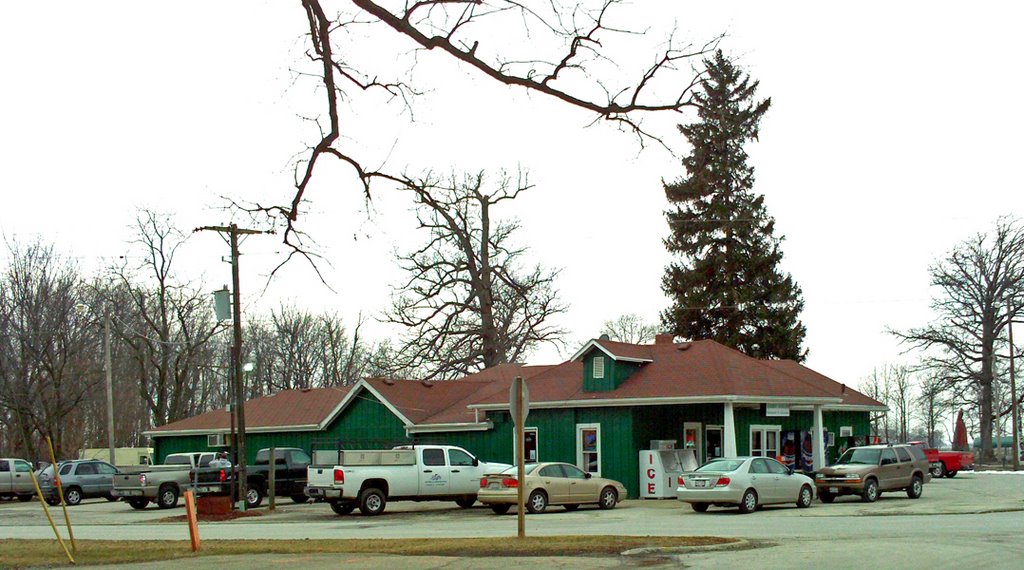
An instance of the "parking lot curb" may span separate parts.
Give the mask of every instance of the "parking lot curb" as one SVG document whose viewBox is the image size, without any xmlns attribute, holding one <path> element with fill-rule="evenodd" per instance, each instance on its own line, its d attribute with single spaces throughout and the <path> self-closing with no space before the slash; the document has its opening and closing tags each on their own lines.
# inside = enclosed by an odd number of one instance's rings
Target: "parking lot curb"
<svg viewBox="0 0 1024 570">
<path fill-rule="evenodd" d="M 639 556 L 658 555 L 681 554 L 687 553 L 748 548 L 754 546 L 750 541 L 740 538 L 736 538 L 730 542 L 708 545 L 687 546 L 673 547 L 644 547 L 627 550 L 621 553 L 622 556 Z"/>
</svg>

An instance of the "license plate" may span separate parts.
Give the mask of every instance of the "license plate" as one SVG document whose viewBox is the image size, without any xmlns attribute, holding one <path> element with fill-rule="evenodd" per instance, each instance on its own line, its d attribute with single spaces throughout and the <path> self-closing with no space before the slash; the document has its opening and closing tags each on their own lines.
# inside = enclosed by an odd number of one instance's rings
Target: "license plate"
<svg viewBox="0 0 1024 570">
<path fill-rule="evenodd" d="M 144 491 L 140 490 L 129 490 L 127 491 L 121 491 L 118 493 L 123 494 L 129 496 L 142 496 Z"/>
<path fill-rule="evenodd" d="M 488 484 L 488 489 L 499 489 L 501 485 L 498 483 L 492 482 Z"/>
<path fill-rule="evenodd" d="M 707 481 L 705 480 L 694 480 L 693 483 L 695 488 L 705 488 L 707 485 Z"/>
<path fill-rule="evenodd" d="M 839 489 L 836 487 L 830 487 L 829 490 L 829 492 L 834 494 L 839 492 Z"/>
<path fill-rule="evenodd" d="M 213 493 L 220 492 L 220 488 L 218 487 L 207 487 L 199 486 L 201 487 L 197 487 L 197 492 L 200 493 Z"/>
</svg>

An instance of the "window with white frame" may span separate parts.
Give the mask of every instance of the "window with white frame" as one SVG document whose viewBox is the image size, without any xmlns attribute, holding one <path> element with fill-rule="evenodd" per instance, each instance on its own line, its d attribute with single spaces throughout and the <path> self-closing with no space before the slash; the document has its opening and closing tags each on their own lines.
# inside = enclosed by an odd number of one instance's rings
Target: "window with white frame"
<svg viewBox="0 0 1024 570">
<path fill-rule="evenodd" d="M 776 458 L 779 454 L 781 426 L 753 425 L 750 428 L 750 455 L 757 456 Z"/>
<path fill-rule="evenodd" d="M 590 473 L 596 476 L 600 476 L 600 468 L 601 464 L 600 451 L 600 424 L 577 424 L 577 465 L 585 472 Z"/>
<path fill-rule="evenodd" d="M 603 379 L 605 371 L 604 369 L 605 365 L 604 358 L 603 356 L 598 356 L 593 359 L 593 377 L 596 379 Z"/>
</svg>

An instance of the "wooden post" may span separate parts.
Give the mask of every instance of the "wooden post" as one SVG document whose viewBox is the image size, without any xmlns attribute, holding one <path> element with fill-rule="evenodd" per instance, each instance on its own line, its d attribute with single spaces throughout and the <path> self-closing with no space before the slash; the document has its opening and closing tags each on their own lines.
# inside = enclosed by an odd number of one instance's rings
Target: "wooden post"
<svg viewBox="0 0 1024 570">
<path fill-rule="evenodd" d="M 525 538 L 525 521 L 524 492 L 526 484 L 525 480 L 524 453 L 524 426 L 522 388 L 522 380 L 517 378 L 520 392 L 515 400 L 516 406 L 516 453 L 517 475 L 518 480 L 517 493 L 518 518 L 517 522 L 518 538 Z"/>
<path fill-rule="evenodd" d="M 276 507 L 275 497 L 276 483 L 276 447 L 271 447 L 269 451 L 269 485 L 268 489 L 269 505 L 269 510 L 273 511 Z"/>
<path fill-rule="evenodd" d="M 200 547 L 200 538 L 198 529 L 195 496 L 191 490 L 186 490 L 184 494 L 186 511 L 191 543 L 192 552 L 198 551 Z"/>
<path fill-rule="evenodd" d="M 34 484 L 38 498 L 57 540 L 72 564 L 76 564 L 66 545 L 60 536 L 55 523 L 48 509 L 34 472 L 29 471 Z"/>
<path fill-rule="evenodd" d="M 47 438 L 54 475 L 54 479 L 64 516 L 70 539 L 72 546 L 72 550 L 77 553 L 77 546 L 68 514 L 58 470 L 58 465 L 55 459 L 55 455 L 51 437 L 47 435 Z M 40 494 L 41 501 L 43 499 Z"/>
</svg>

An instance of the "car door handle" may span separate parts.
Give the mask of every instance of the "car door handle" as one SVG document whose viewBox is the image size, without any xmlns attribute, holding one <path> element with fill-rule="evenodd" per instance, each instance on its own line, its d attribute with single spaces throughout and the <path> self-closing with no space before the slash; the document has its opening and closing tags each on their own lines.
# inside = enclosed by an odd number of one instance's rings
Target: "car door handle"
<svg viewBox="0 0 1024 570">
<path fill-rule="evenodd" d="M 453 469 L 452 471 L 451 469 L 451 473 L 458 473 L 462 471 Z"/>
<path fill-rule="evenodd" d="M 433 471 L 428 469 L 429 470 L 425 470 L 422 472 L 426 473 L 430 473 Z"/>
</svg>

